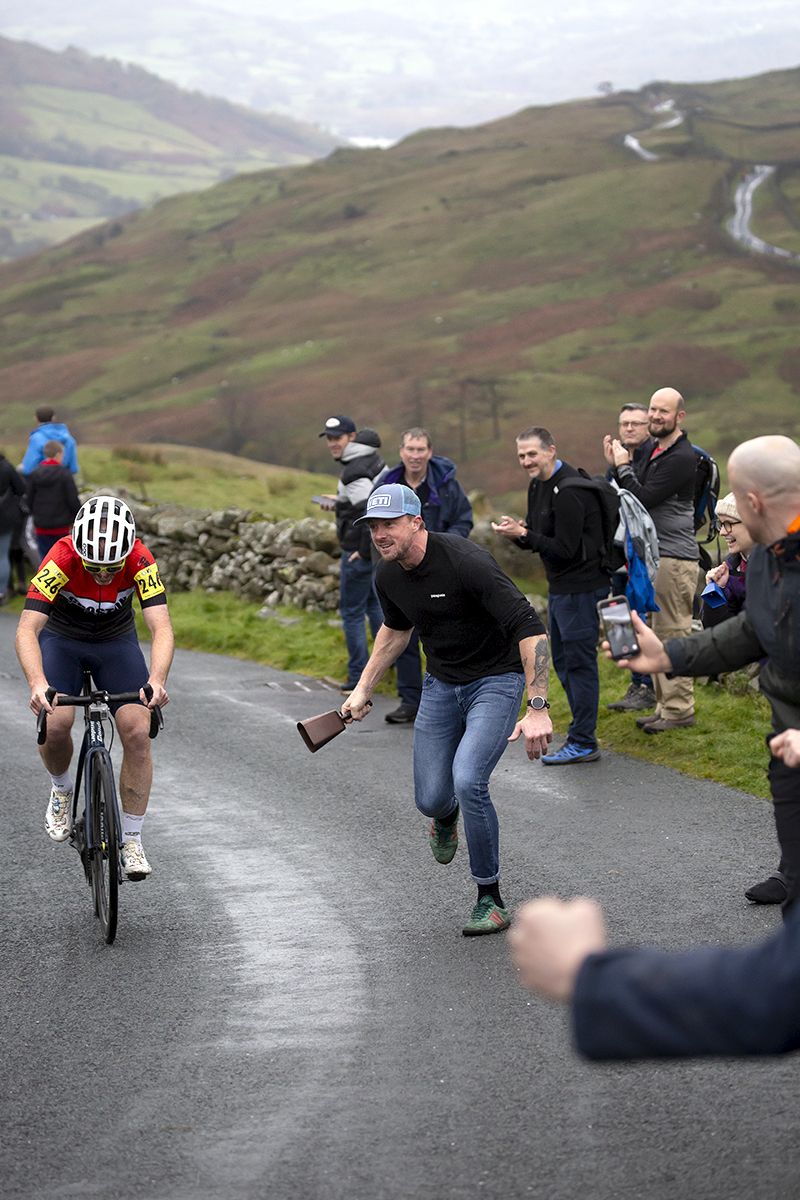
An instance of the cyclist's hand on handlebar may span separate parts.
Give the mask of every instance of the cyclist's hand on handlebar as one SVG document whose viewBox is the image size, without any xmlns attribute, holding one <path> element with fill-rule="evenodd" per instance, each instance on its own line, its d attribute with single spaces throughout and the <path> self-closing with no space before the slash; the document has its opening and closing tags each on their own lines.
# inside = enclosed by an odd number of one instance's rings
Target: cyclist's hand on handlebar
<svg viewBox="0 0 800 1200">
<path fill-rule="evenodd" d="M 156 706 L 163 708 L 169 701 L 168 695 L 163 685 L 150 678 L 149 683 L 152 694 L 149 700 L 145 693 L 144 689 L 140 689 L 140 698 L 147 707 L 152 709 Z"/>
<path fill-rule="evenodd" d="M 43 683 L 35 685 L 31 690 L 30 708 L 37 715 L 43 709 L 50 715 L 54 713 L 55 705 L 51 701 L 48 695 L 50 690 L 46 680 Z M 55 701 L 55 695 L 51 698 Z"/>
<path fill-rule="evenodd" d="M 360 722 L 369 712 L 371 708 L 370 694 L 368 690 L 359 685 L 343 703 L 341 711 L 344 721 L 355 720 Z"/>
</svg>

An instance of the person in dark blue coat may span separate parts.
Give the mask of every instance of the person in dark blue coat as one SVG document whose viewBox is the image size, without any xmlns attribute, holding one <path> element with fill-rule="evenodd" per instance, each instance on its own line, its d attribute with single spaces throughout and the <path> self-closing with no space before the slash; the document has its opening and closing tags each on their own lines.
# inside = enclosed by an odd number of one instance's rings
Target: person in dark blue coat
<svg viewBox="0 0 800 1200">
<path fill-rule="evenodd" d="M 596 1060 L 675 1057 L 772 1055 L 800 1049 L 800 912 L 796 908 L 779 932 L 764 942 L 737 948 L 708 947 L 670 954 L 653 948 L 607 949 L 602 912 L 593 901 L 582 897 L 566 902 L 549 897 L 525 904 L 515 917 L 509 937 L 521 982 L 532 990 L 571 1003 L 574 1044 L 581 1055 Z M 796 737 L 800 763 L 800 730 Z"/>
<path fill-rule="evenodd" d="M 394 483 L 405 484 L 415 492 L 421 503 L 421 512 L 427 531 L 437 533 L 448 533 L 468 539 L 473 526 L 473 514 L 470 501 L 456 478 L 456 465 L 448 458 L 433 454 L 431 437 L 424 428 L 414 427 L 402 432 L 399 450 L 401 462 L 380 480 L 381 485 Z M 410 724 L 415 721 L 422 693 L 422 675 L 419 642 L 416 632 L 412 632 L 409 644 L 396 661 L 399 707 L 386 715 L 385 720 L 392 724 Z"/>
</svg>

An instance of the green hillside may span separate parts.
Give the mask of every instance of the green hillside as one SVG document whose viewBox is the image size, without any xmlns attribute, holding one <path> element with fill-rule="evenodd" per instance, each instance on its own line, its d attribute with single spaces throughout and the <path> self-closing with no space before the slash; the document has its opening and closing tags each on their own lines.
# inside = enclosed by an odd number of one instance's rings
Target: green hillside
<svg viewBox="0 0 800 1200">
<path fill-rule="evenodd" d="M 800 218 L 800 70 L 695 88 L 660 83 L 640 92 L 529 110 L 479 128 L 424 130 L 387 151 L 343 149 L 312 165 L 236 177 L 207 191 L 165 199 L 148 212 L 130 214 L 38 256 L 0 267 L 0 435 L 17 441 L 36 403 L 48 398 L 85 441 L 185 442 L 315 471 L 328 467 L 319 421 L 335 411 L 376 427 L 391 447 L 404 424 L 421 422 L 432 428 L 438 449 L 457 458 L 463 483 L 499 498 L 521 486 L 511 442 L 521 426 L 536 422 L 550 426 L 565 457 L 589 468 L 601 467 L 600 439 L 614 429 L 620 402 L 646 399 L 656 386 L 675 385 L 687 397 L 690 435 L 720 457 L 745 436 L 767 430 L 798 435 L 800 275 L 794 262 L 745 253 L 724 230 L 736 184 L 755 162 L 779 166 L 757 194 L 753 233 L 792 250 Z M 661 157 L 645 162 L 622 144 L 630 132 Z M 738 159 L 729 140 L 739 128 L 747 141 L 747 158 Z"/>
<path fill-rule="evenodd" d="M 29 44 L 0 38 L 0 259 L 15 258 L 64 239 L 105 218 L 116 217 L 174 193 L 203 188 L 239 172 L 308 161 L 331 152 L 337 141 L 317 129 L 279 116 L 259 113 L 197 93 L 188 93 L 138 67 L 92 57 L 72 47 L 60 54 Z"/>
</svg>

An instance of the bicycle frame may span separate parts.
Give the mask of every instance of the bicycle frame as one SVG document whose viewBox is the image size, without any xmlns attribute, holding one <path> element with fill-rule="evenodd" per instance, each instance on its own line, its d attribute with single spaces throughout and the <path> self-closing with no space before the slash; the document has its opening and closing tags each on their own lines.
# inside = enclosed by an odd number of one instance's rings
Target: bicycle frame
<svg viewBox="0 0 800 1200">
<path fill-rule="evenodd" d="M 71 843 L 79 853 L 86 878 L 92 889 L 96 915 L 100 918 L 106 942 L 111 943 L 115 937 L 117 925 L 117 888 L 126 877 L 122 862 L 123 822 L 110 754 L 105 743 L 103 721 L 113 721 L 109 704 L 139 702 L 139 691 L 112 695 L 101 689 L 93 689 L 91 671 L 85 670 L 81 696 L 57 696 L 54 688 L 48 688 L 46 695 L 48 704 L 84 708 L 84 734 L 79 753 L 73 797 Z M 37 718 L 37 740 L 41 746 L 47 738 L 47 711 L 42 707 Z M 154 706 L 150 714 L 150 739 L 164 727 L 160 707 Z M 93 780 L 99 780 L 105 795 L 104 805 L 93 794 Z M 77 810 L 82 781 L 84 785 L 84 811 L 79 819 Z M 94 838 L 93 822 L 99 816 L 98 842 Z M 152 699 L 152 688 L 145 684 L 144 692 L 148 700 Z M 107 821 L 113 822 L 113 832 Z M 102 864 L 105 857 L 107 868 Z"/>
<path fill-rule="evenodd" d="M 91 861 L 97 849 L 102 851 L 104 847 L 95 847 L 92 843 L 91 822 L 84 820 L 82 831 L 83 848 L 74 833 L 78 829 L 77 810 L 82 780 L 85 771 L 84 806 L 84 819 L 89 812 L 91 801 L 91 760 L 98 754 L 111 758 L 104 739 L 103 721 L 112 719 L 108 704 L 103 700 L 97 699 L 98 693 L 92 693 L 89 687 L 91 680 L 88 672 L 85 678 L 83 694 L 91 697 L 92 701 L 85 709 L 84 719 L 85 727 L 78 760 L 73 798 L 73 839 L 80 855 L 88 881 L 91 876 Z M 114 792 L 113 817 L 117 833 L 116 844 L 121 847 L 123 833 L 118 793 L 115 785 Z M 119 884 L 126 880 L 120 864 Z"/>
</svg>

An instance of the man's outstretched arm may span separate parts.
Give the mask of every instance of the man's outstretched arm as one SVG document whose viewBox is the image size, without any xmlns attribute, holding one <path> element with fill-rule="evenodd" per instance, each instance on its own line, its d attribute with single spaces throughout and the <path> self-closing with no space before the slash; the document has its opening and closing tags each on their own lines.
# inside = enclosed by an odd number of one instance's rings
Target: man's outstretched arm
<svg viewBox="0 0 800 1200">
<path fill-rule="evenodd" d="M 397 657 L 407 647 L 413 629 L 401 630 L 393 629 L 383 624 L 376 635 L 371 655 L 356 687 L 341 707 L 343 717 L 361 721 L 369 711 L 369 704 L 374 688 L 385 672 L 394 662 Z"/>
<path fill-rule="evenodd" d="M 549 897 L 523 906 L 509 936 L 521 982 L 551 998 L 571 1001 L 577 1051 L 594 1060 L 664 1057 L 741 1056 L 785 1053 L 800 1048 L 800 911 L 795 911 L 779 932 L 767 941 L 739 948 L 704 948 L 676 954 L 650 949 L 606 949 L 601 912 L 591 900 L 579 899 L 564 903 Z"/>
</svg>

